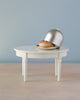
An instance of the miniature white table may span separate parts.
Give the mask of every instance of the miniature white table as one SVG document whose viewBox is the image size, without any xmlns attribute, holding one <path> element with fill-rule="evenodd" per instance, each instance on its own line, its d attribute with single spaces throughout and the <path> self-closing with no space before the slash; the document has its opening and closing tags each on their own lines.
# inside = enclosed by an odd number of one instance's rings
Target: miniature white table
<svg viewBox="0 0 80 100">
<path fill-rule="evenodd" d="M 17 47 L 14 49 L 16 52 L 16 56 L 21 57 L 22 57 L 22 74 L 24 77 L 24 81 L 27 81 L 27 66 L 28 68 L 27 63 L 27 59 L 30 58 L 55 58 L 55 76 L 57 76 L 57 81 L 60 81 L 61 73 L 61 61 L 62 57 L 67 56 L 67 54 L 68 48 L 62 47 L 60 49 L 52 50 L 40 50 L 36 47 L 38 46 L 20 46 L 22 47 Z"/>
</svg>

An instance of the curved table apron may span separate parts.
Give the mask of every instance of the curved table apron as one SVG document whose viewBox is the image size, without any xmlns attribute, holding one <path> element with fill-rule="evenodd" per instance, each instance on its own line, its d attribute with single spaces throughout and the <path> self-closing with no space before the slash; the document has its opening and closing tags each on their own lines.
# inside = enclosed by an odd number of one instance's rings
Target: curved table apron
<svg viewBox="0 0 80 100">
<path fill-rule="evenodd" d="M 22 47 L 17 47 L 13 49 L 16 51 L 16 56 L 21 57 L 22 57 L 22 74 L 24 77 L 24 81 L 27 81 L 27 66 L 28 68 L 27 63 L 28 63 L 27 60 L 29 58 L 55 58 L 55 76 L 57 76 L 57 81 L 60 81 L 61 75 L 61 61 L 62 57 L 67 56 L 67 54 L 68 48 L 62 47 L 60 49 L 52 50 L 41 50 L 39 49 L 35 46 L 20 46 Z"/>
</svg>

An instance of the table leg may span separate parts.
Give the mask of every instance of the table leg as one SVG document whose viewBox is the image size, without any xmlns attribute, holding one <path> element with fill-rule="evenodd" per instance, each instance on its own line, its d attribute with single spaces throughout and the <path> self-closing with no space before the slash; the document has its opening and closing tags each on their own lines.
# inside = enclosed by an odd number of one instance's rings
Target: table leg
<svg viewBox="0 0 80 100">
<path fill-rule="evenodd" d="M 55 76 L 59 75 L 58 74 L 58 58 L 56 56 L 55 61 Z"/>
<path fill-rule="evenodd" d="M 58 67 L 57 71 L 58 71 L 57 81 L 60 81 L 61 75 L 61 58 L 58 58 Z"/>
<path fill-rule="evenodd" d="M 22 76 L 24 76 L 24 57 L 22 57 Z"/>
<path fill-rule="evenodd" d="M 27 54 L 24 54 L 22 62 L 22 74 L 24 77 L 24 81 L 27 81 Z"/>
</svg>

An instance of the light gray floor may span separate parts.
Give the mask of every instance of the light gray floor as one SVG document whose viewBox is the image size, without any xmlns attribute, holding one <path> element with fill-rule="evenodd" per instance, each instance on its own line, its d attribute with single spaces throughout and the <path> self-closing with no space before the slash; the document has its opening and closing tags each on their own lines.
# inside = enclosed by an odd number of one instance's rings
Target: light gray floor
<svg viewBox="0 0 80 100">
<path fill-rule="evenodd" d="M 21 64 L 13 63 L 11 64 L 0 64 L 0 100 L 80 100 L 80 64 L 62 64 L 62 77 L 61 82 L 57 82 L 56 79 L 56 77 L 54 75 L 54 64 L 52 63 L 38 63 L 34 64 L 32 63 L 28 64 L 28 81 L 25 83 L 21 74 Z"/>
</svg>

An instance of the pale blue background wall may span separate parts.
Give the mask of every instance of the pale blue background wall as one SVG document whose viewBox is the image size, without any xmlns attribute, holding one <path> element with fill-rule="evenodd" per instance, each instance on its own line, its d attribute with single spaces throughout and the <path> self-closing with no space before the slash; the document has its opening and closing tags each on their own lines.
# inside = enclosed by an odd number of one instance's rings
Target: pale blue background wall
<svg viewBox="0 0 80 100">
<path fill-rule="evenodd" d="M 63 59 L 63 62 L 80 62 L 80 0 L 0 0 L 0 62 L 21 62 L 21 58 L 19 58 L 15 56 L 15 52 L 13 50 L 14 47 L 22 45 L 34 45 L 38 44 L 39 41 L 42 40 L 45 35 L 47 31 L 53 28 L 60 28 L 63 33 L 64 37 L 63 47 L 64 46 L 70 47 L 69 48 L 70 50 L 67 57 Z M 38 59 L 34 60 L 33 59 L 29 59 L 29 62 L 50 62 L 54 61 L 52 59 L 46 60 L 42 60 Z"/>
</svg>

